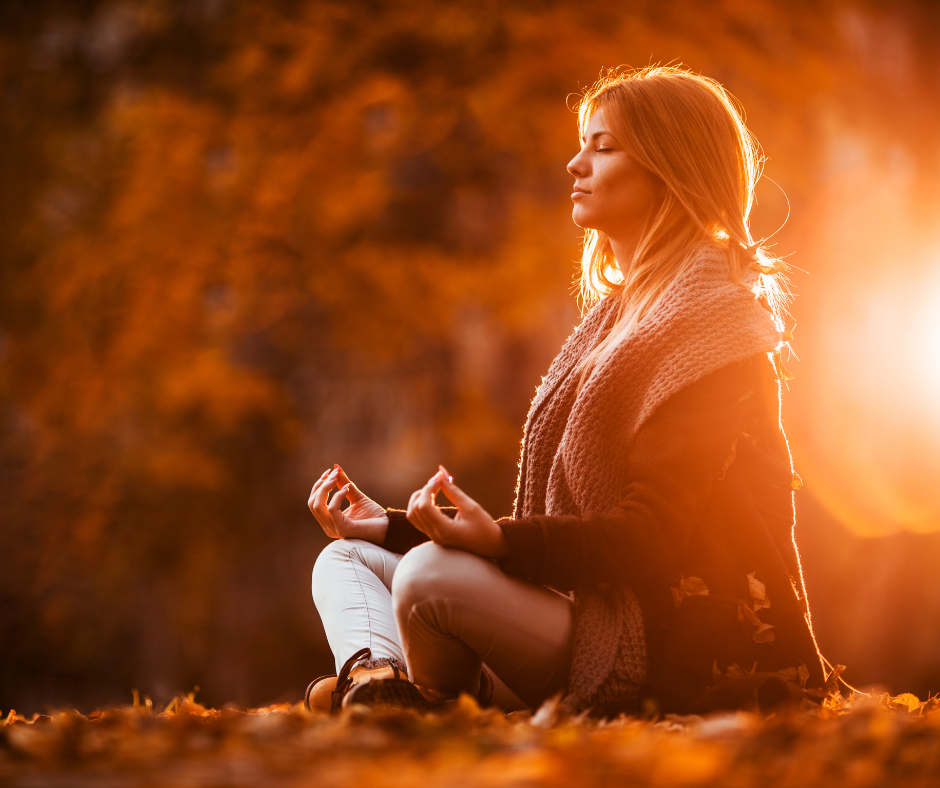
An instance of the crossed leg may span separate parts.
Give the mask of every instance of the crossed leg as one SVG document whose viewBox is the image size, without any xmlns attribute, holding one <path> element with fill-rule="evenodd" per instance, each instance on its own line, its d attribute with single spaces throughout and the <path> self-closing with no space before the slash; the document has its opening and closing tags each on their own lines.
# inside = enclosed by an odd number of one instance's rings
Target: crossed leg
<svg viewBox="0 0 940 788">
<path fill-rule="evenodd" d="M 362 540 L 344 539 L 331 543 L 318 557 L 313 576 L 314 598 L 338 666 L 363 645 L 372 648 L 374 657 L 400 659 L 414 682 L 448 694 L 477 693 L 481 664 L 485 664 L 497 678 L 494 704 L 499 696 L 513 698 L 506 689 L 532 708 L 566 686 L 570 669 L 573 610 L 572 600 L 554 591 L 504 574 L 494 562 L 428 542 L 401 556 Z"/>
</svg>

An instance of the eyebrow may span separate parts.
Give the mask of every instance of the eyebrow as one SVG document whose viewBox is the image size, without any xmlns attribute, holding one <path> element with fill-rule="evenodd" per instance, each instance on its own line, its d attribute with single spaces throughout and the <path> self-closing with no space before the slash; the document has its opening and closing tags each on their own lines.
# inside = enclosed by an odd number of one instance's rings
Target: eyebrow
<svg viewBox="0 0 940 788">
<path fill-rule="evenodd" d="M 610 132 L 605 130 L 596 132 L 591 135 L 591 140 L 594 141 L 599 137 L 604 135 L 615 136 Z M 586 141 L 584 136 L 581 137 L 583 143 Z"/>
</svg>

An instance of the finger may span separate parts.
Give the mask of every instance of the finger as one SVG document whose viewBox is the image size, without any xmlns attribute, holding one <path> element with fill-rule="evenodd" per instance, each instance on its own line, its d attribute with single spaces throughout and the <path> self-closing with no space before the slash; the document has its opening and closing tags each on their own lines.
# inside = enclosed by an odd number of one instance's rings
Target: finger
<svg viewBox="0 0 940 788">
<path fill-rule="evenodd" d="M 415 490 L 410 497 L 406 511 L 406 515 L 410 521 L 414 514 L 418 497 L 422 490 Z"/>
<path fill-rule="evenodd" d="M 339 511 L 348 491 L 348 486 L 342 486 L 344 487 L 339 487 L 327 505 L 327 510 L 331 512 Z"/>
<path fill-rule="evenodd" d="M 439 475 L 441 479 L 441 488 L 447 498 L 459 508 L 475 505 L 476 501 L 459 488 L 453 481 L 453 477 L 449 474 L 443 466 L 439 466 L 441 470 Z"/>
<path fill-rule="evenodd" d="M 338 538 L 339 534 L 336 533 L 331 519 L 322 502 L 317 500 L 322 496 L 317 494 L 312 494 L 308 502 L 308 508 L 314 516 L 318 523 L 327 535 L 333 538 Z"/>
<path fill-rule="evenodd" d="M 325 482 L 325 479 L 321 479 L 314 483 L 309 496 L 309 500 L 312 500 L 313 497 L 319 489 Z"/>
<path fill-rule="evenodd" d="M 330 492 L 336 485 L 336 473 L 334 470 L 312 494 L 309 504 L 311 509 L 315 513 L 320 512 L 324 519 L 329 519 L 326 509 L 327 498 Z"/>
<path fill-rule="evenodd" d="M 428 491 L 430 496 L 431 502 L 435 504 L 436 495 L 441 489 L 442 481 L 440 472 L 433 475 L 428 481 L 422 491 Z"/>
<path fill-rule="evenodd" d="M 327 469 L 314 483 L 312 492 L 317 489 L 317 487 L 323 483 L 330 474 L 330 469 Z"/>
<path fill-rule="evenodd" d="M 435 506 L 435 498 L 439 485 L 436 486 L 432 480 L 420 490 L 419 489 L 415 503 L 417 509 L 423 509 Z"/>
<path fill-rule="evenodd" d="M 332 521 L 328 516 L 324 516 L 323 512 L 316 510 L 311 505 L 310 509 L 318 523 L 326 535 L 332 538 L 339 538 L 340 535 L 336 532 Z"/>
<path fill-rule="evenodd" d="M 406 513 L 406 516 L 410 523 L 416 527 L 416 528 L 430 537 L 433 535 L 427 531 L 428 526 L 417 506 L 417 502 L 422 490 L 416 490 L 410 497 Z"/>
<path fill-rule="evenodd" d="M 308 500 L 308 505 L 312 511 L 325 505 L 330 492 L 336 484 L 334 480 L 329 480 L 314 488 Z"/>
<path fill-rule="evenodd" d="M 433 511 L 439 513 L 434 501 L 434 496 L 436 492 L 433 480 L 423 488 L 417 492 L 414 502 L 413 509 L 414 517 L 418 520 L 420 524 L 419 528 L 431 537 L 437 530 L 437 525 L 435 519 L 429 514 Z"/>
<path fill-rule="evenodd" d="M 349 485 L 347 493 L 347 499 L 351 503 L 365 499 L 368 500 L 368 498 L 348 477 L 341 467 L 337 466 L 337 485 L 344 486 Z"/>
<path fill-rule="evenodd" d="M 340 538 L 340 534 L 336 530 L 331 520 L 326 522 L 325 522 L 317 515 L 315 515 L 318 523 L 325 534 L 331 538 Z"/>
<path fill-rule="evenodd" d="M 327 509 L 332 523 L 337 533 L 342 533 L 343 527 L 346 523 L 346 519 L 341 508 L 342 503 L 345 498 L 349 488 L 345 486 L 338 489 L 328 504 Z"/>
<path fill-rule="evenodd" d="M 347 500 L 352 503 L 364 500 L 371 500 L 352 482 L 347 482 L 348 487 L 347 490 Z"/>
<path fill-rule="evenodd" d="M 430 509 L 422 512 L 423 521 L 428 530 L 427 532 L 432 539 L 437 542 L 448 546 L 452 546 L 455 529 L 455 525 L 453 520 L 442 512 L 436 506 Z"/>
</svg>

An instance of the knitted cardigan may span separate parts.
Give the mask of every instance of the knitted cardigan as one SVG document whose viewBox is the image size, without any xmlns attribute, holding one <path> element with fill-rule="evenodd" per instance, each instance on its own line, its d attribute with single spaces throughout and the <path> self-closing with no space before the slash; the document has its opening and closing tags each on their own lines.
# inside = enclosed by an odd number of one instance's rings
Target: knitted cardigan
<svg viewBox="0 0 940 788">
<path fill-rule="evenodd" d="M 696 381 L 738 374 L 725 372 L 752 358 L 774 351 L 782 339 L 776 324 L 748 290 L 731 282 L 725 251 L 709 246 L 702 248 L 683 275 L 670 288 L 639 328 L 596 368 L 578 391 L 579 361 L 601 341 L 616 319 L 616 298 L 606 298 L 596 305 L 566 342 L 535 395 L 525 425 L 513 517 L 499 521 L 512 549 L 509 557 L 499 562 L 506 571 L 573 593 L 575 616 L 571 671 L 564 705 L 573 710 L 590 709 L 597 715 L 634 710 L 649 679 L 648 640 L 661 640 L 653 622 L 671 626 L 653 600 L 660 591 L 670 592 L 662 580 L 649 581 L 635 568 L 630 582 L 621 581 L 631 572 L 598 572 L 597 581 L 565 582 L 564 570 L 548 571 L 546 553 L 552 543 L 573 545 L 579 531 L 595 540 L 594 548 L 604 550 L 608 527 L 627 533 L 637 507 L 635 439 L 652 415 L 662 408 L 666 424 L 677 421 L 663 403 L 681 403 L 680 391 L 697 392 Z M 787 554 L 769 563 L 775 597 L 784 577 L 803 602 L 804 614 L 781 598 L 781 613 L 788 619 L 780 628 L 797 647 L 784 646 L 769 662 L 817 661 L 795 548 L 777 545 L 748 554 L 740 566 L 764 566 L 763 555 L 774 551 Z M 390 510 L 390 550 L 402 545 L 401 514 Z M 656 589 L 639 600 L 634 592 L 633 579 Z M 713 580 L 707 567 L 701 572 L 716 589 L 725 582 L 722 576 Z M 656 644 L 656 673 L 662 672 L 662 649 Z M 701 669 L 680 670 L 677 683 Z M 688 508 L 690 518 L 699 517 L 702 506 Z M 678 707 L 690 699 L 688 693 L 672 703 Z M 623 554 L 620 563 L 628 568 L 631 557 Z M 638 534 L 637 538 L 655 540 L 656 535 Z M 637 544 L 638 554 L 653 549 Z M 683 615 L 696 606 L 684 603 Z M 779 564 L 789 567 L 784 574 L 776 570 Z M 702 410 L 704 399 L 691 407 Z M 791 623 L 801 614 L 806 622 Z M 813 664 L 814 680 L 821 669 Z M 734 400 L 721 412 L 731 412 Z M 737 596 L 748 596 L 735 586 Z"/>
</svg>

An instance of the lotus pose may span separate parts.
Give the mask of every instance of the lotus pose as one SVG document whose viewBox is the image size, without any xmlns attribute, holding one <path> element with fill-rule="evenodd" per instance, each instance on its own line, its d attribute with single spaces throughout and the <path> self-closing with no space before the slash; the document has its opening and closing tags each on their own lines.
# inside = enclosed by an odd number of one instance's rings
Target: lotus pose
<svg viewBox="0 0 940 788">
<path fill-rule="evenodd" d="M 313 596 L 336 661 L 337 675 L 318 679 L 307 689 L 308 706 L 335 710 L 352 702 L 434 708 L 465 692 L 489 704 L 494 684 L 533 708 L 557 694 L 564 708 L 602 718 L 649 708 L 678 713 L 796 700 L 827 678 L 812 630 L 794 531 L 793 491 L 799 486 L 779 416 L 784 290 L 778 279 L 785 266 L 751 238 L 749 216 L 762 159 L 729 94 L 714 80 L 669 66 L 609 73 L 584 95 L 579 108 L 580 149 L 566 168 L 573 178 L 573 221 L 584 230 L 581 289 L 590 310 L 563 346 L 535 395 L 525 424 L 513 515 L 496 521 L 441 467 L 411 498 L 406 512 L 382 508 L 360 491 L 337 464 L 313 486 L 308 506 L 333 542 L 318 556 L 313 572 Z M 436 505 L 441 492 L 454 506 Z"/>
</svg>

